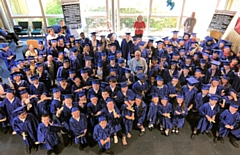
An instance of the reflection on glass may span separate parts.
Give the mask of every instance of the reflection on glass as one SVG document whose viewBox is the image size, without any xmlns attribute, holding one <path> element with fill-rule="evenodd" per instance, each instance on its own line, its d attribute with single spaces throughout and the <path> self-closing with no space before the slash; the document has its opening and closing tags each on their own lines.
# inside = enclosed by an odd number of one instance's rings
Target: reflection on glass
<svg viewBox="0 0 240 155">
<path fill-rule="evenodd" d="M 50 26 L 59 24 L 59 21 L 64 19 L 62 18 L 47 18 L 47 26 Z"/>
</svg>

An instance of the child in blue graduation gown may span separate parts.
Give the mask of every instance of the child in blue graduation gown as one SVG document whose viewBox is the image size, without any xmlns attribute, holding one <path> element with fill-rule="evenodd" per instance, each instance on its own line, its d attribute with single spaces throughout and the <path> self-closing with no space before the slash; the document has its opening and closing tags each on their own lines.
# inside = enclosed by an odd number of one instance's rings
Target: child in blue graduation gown
<svg viewBox="0 0 240 155">
<path fill-rule="evenodd" d="M 223 137 L 224 137 L 228 136 L 229 132 L 237 127 L 237 126 L 240 121 L 240 113 L 237 111 L 239 107 L 239 105 L 237 101 L 231 101 L 229 108 L 229 109 L 224 110 L 220 115 L 220 121 L 218 133 L 214 138 L 214 142 L 216 143 L 218 139 L 221 143 L 224 143 Z"/>
<path fill-rule="evenodd" d="M 188 110 L 185 104 L 184 100 L 183 95 L 179 93 L 177 97 L 176 102 L 173 103 L 173 120 L 172 118 L 173 123 L 173 127 L 172 132 L 178 134 L 179 134 L 179 129 L 183 128 L 185 120 L 186 115 L 187 117 L 188 111 Z"/>
<path fill-rule="evenodd" d="M 110 149 L 110 145 L 111 143 L 110 139 L 112 132 L 111 133 L 111 128 L 107 122 L 107 119 L 103 116 L 101 116 L 98 118 L 99 124 L 97 124 L 94 128 L 93 137 L 98 143 L 100 148 L 101 148 L 99 152 L 98 151 L 98 155 L 100 155 L 105 152 L 105 153 L 109 154 L 114 155 L 114 151 L 113 153 Z"/>
<path fill-rule="evenodd" d="M 24 89 L 27 89 L 28 92 L 29 88 L 29 85 L 27 81 L 23 80 L 21 80 L 21 75 L 22 74 L 18 73 L 14 72 L 16 73 L 12 73 L 13 81 L 13 83 L 12 81 L 14 87 L 16 96 L 19 97 L 20 97 L 20 96 L 19 92 Z"/>
<path fill-rule="evenodd" d="M 131 134 L 130 133 L 133 127 L 133 122 L 135 118 L 135 116 L 134 111 L 135 111 L 133 107 L 134 105 L 135 98 L 135 94 L 134 93 L 130 93 L 129 95 L 128 93 L 128 98 L 124 98 L 125 104 L 122 105 L 121 110 L 121 114 L 123 119 L 122 123 L 123 133 L 122 141 L 123 145 L 127 145 L 126 137 L 129 138 L 131 138 Z"/>
<path fill-rule="evenodd" d="M 41 94 L 45 92 L 46 94 L 47 92 L 47 90 L 44 83 L 40 82 L 39 83 L 39 79 L 38 75 L 34 75 L 31 77 L 31 81 L 33 81 L 33 84 L 30 85 L 30 94 L 33 95 L 37 95 L 38 98 L 40 98 Z"/>
<path fill-rule="evenodd" d="M 151 132 L 158 119 L 157 113 L 158 115 L 159 101 L 159 97 L 157 93 L 153 93 L 155 94 L 152 94 L 152 101 L 149 106 L 149 110 L 147 115 L 147 119 L 149 122 L 148 127 Z"/>
<path fill-rule="evenodd" d="M 114 105 L 114 101 L 112 99 L 108 98 L 106 102 L 107 102 L 106 108 L 103 109 L 102 115 L 107 118 L 108 123 L 111 128 L 113 134 L 114 142 L 114 143 L 118 143 L 118 139 L 117 134 L 122 128 L 120 123 L 122 122 L 120 120 L 121 116 L 120 112 L 116 105 Z"/>
<path fill-rule="evenodd" d="M 148 85 L 146 81 L 146 74 L 144 73 L 141 73 L 137 74 L 137 78 L 140 79 L 134 83 L 132 87 L 132 89 L 136 94 L 140 94 L 144 96 L 145 94 L 148 90 Z"/>
<path fill-rule="evenodd" d="M 41 119 L 42 121 L 43 122 L 38 125 L 37 135 L 39 144 L 40 143 L 41 143 L 46 146 L 47 151 L 47 155 L 50 155 L 53 151 L 56 154 L 58 154 L 59 151 L 58 150 L 59 139 L 57 133 L 50 130 L 51 122 L 50 124 L 50 119 L 49 115 L 42 115 Z"/>
<path fill-rule="evenodd" d="M 162 77 L 158 76 L 157 75 L 156 81 L 157 79 L 157 86 L 154 86 L 151 91 L 152 95 L 154 93 L 156 93 L 160 96 L 159 97 L 163 98 L 161 97 L 166 96 L 168 95 L 168 89 L 167 85 L 165 85 Z"/>
<path fill-rule="evenodd" d="M 147 107 L 144 101 L 142 101 L 142 95 L 138 94 L 136 94 L 135 99 L 135 108 L 134 106 L 135 112 L 135 121 L 137 124 L 137 126 L 140 130 L 139 136 L 143 136 L 145 133 L 145 129 L 143 125 L 143 123 L 145 119 L 146 115 Z"/>
<path fill-rule="evenodd" d="M 58 108 L 59 109 L 62 107 L 61 94 L 60 90 L 57 88 L 53 88 L 52 92 L 53 94 L 53 99 L 50 106 L 50 112 L 52 116 L 53 119 L 56 118 L 56 113 Z"/>
<path fill-rule="evenodd" d="M 19 107 L 12 112 L 15 113 L 19 116 L 17 116 L 13 119 L 12 126 L 14 131 L 20 136 L 21 136 L 26 147 L 26 153 L 29 154 L 31 153 L 31 149 L 33 148 L 36 150 L 38 149 L 37 145 L 34 144 L 37 142 L 37 132 L 38 122 L 36 118 L 30 113 L 27 113 L 26 110 L 26 105 Z"/>
<path fill-rule="evenodd" d="M 73 107 L 71 111 L 72 117 L 70 119 L 69 123 L 70 129 L 73 134 L 75 138 L 75 142 L 76 144 L 80 144 L 79 147 L 80 151 L 82 151 L 84 147 L 85 144 L 87 143 L 86 136 L 85 136 L 87 132 L 87 123 L 88 123 L 85 115 L 81 113 L 80 112 L 78 107 Z"/>
<path fill-rule="evenodd" d="M 211 94 L 209 103 L 207 103 L 203 104 L 199 109 L 199 112 L 200 120 L 198 124 L 197 129 L 198 130 L 202 133 L 204 132 L 208 135 L 207 136 L 211 138 L 212 136 L 212 134 L 210 132 L 213 126 L 213 122 L 214 124 L 216 120 L 216 116 L 220 111 L 220 107 L 217 103 L 219 98 L 220 97 L 216 95 L 212 95 Z"/>
<path fill-rule="evenodd" d="M 173 129 L 172 128 L 172 123 L 171 119 L 172 111 L 173 110 L 172 107 L 171 103 L 168 102 L 168 97 L 164 96 L 161 100 L 161 104 L 159 106 L 158 115 L 159 113 L 160 121 L 160 131 L 162 132 L 164 130 L 166 136 L 169 136 L 169 130 Z"/>
</svg>

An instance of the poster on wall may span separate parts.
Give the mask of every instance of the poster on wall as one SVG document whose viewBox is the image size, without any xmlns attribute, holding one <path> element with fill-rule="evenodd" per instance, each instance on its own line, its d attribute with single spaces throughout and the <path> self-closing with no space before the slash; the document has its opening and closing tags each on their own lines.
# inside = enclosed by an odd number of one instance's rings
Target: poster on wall
<svg viewBox="0 0 240 155">
<path fill-rule="evenodd" d="M 236 32 L 240 35 L 240 17 L 239 17 L 236 23 L 235 28 L 234 28 Z"/>
<path fill-rule="evenodd" d="M 224 33 L 232 20 L 236 13 L 235 11 L 231 11 L 219 10 L 215 10 L 215 12 L 209 25 L 208 29 L 209 30 L 207 31 L 216 30 L 223 33 L 221 34 L 225 34 Z"/>
<path fill-rule="evenodd" d="M 82 26 L 81 18 L 80 7 L 80 3 L 75 3 L 71 4 L 67 3 L 69 4 L 62 4 L 63 16 L 64 16 L 65 24 L 71 29 L 80 29 Z"/>
</svg>

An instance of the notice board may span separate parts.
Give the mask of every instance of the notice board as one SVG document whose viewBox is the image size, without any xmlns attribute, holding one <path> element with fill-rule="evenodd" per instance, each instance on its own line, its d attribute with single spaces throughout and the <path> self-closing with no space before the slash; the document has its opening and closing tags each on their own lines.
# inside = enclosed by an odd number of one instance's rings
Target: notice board
<svg viewBox="0 0 240 155">
<path fill-rule="evenodd" d="M 222 32 L 223 35 L 229 25 L 233 18 L 236 13 L 235 11 L 231 11 L 219 10 L 215 10 L 215 12 L 209 25 L 208 30 L 209 31 L 214 30 L 218 30 L 216 31 Z"/>
<path fill-rule="evenodd" d="M 72 4 L 63 4 L 62 7 L 63 13 L 65 24 L 66 25 L 72 29 L 77 29 L 82 27 L 81 17 L 80 8 L 80 3 L 76 3 Z"/>
</svg>

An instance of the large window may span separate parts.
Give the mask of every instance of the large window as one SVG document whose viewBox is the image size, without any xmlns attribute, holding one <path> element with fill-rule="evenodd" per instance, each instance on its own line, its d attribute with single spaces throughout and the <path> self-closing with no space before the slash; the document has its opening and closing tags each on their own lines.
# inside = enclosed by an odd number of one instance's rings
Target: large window
<svg viewBox="0 0 240 155">
<path fill-rule="evenodd" d="M 62 15 L 63 11 L 62 13 L 62 8 L 60 0 L 42 0 L 43 7 L 46 15 L 54 15 L 52 14 L 56 15 L 58 14 Z"/>
<path fill-rule="evenodd" d="M 8 0 L 8 5 L 10 9 L 11 13 L 11 14 L 16 16 L 19 15 L 31 15 L 29 16 L 36 15 L 42 15 L 39 3 L 39 0 Z"/>
<path fill-rule="evenodd" d="M 183 0 L 174 0 L 175 4 L 174 8 L 171 10 L 170 11 L 170 6 L 167 7 L 166 0 L 152 0 L 152 6 L 151 15 L 155 15 L 160 16 L 160 15 L 169 16 L 179 16 L 181 13 Z"/>
</svg>

